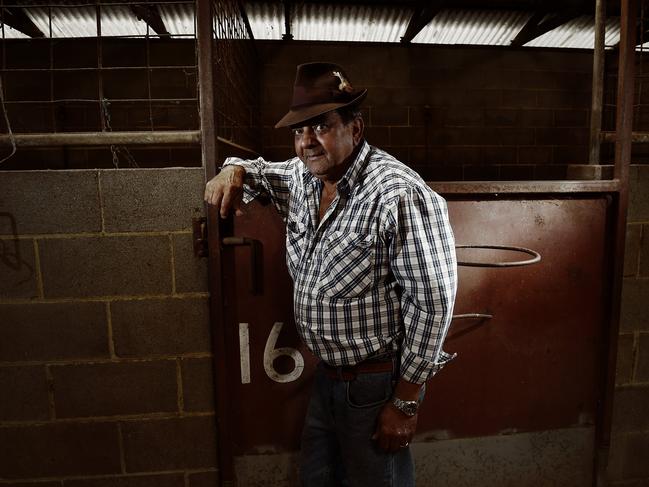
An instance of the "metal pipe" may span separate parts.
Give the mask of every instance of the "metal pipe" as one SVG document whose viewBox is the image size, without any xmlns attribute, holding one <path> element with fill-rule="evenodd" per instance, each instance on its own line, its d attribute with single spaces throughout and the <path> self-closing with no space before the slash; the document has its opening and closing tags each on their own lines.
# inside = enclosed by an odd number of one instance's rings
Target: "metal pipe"
<svg viewBox="0 0 649 487">
<path fill-rule="evenodd" d="M 590 124 L 590 141 L 589 164 L 599 164 L 600 158 L 600 136 L 602 121 L 603 91 L 604 79 L 605 47 L 605 24 L 606 4 L 605 0 L 596 0 L 595 34 L 594 45 L 592 87 L 591 117 Z"/>
<path fill-rule="evenodd" d="M 631 132 L 631 142 L 636 143 L 649 143 L 649 132 Z M 617 132 L 601 132 L 600 137 L 601 142 L 616 142 L 617 138 Z"/>
<path fill-rule="evenodd" d="M 201 139 L 199 131 L 142 131 L 138 132 L 106 132 L 58 133 L 13 134 L 18 147 L 48 147 L 71 146 L 130 145 L 181 144 L 199 144 Z M 0 135 L 0 144 L 9 144 L 11 138 L 7 135 Z"/>
<path fill-rule="evenodd" d="M 496 196 L 503 194 L 527 194 L 532 193 L 536 194 L 567 193 L 606 193 L 619 191 L 619 181 L 613 180 L 556 181 L 517 181 L 495 182 L 427 182 L 430 187 L 441 195 L 470 195 L 478 193 L 483 194 L 490 194 Z"/>
<path fill-rule="evenodd" d="M 635 62 L 636 28 L 638 10 L 636 0 L 621 0 L 621 24 L 618 72 L 614 177 L 620 181 L 620 188 L 615 203 L 616 218 L 614 224 L 611 296 L 608 325 L 604 337 L 608 333 L 604 351 L 608 360 L 602 361 L 602 375 L 603 393 L 601 414 L 598 414 L 596 429 L 596 441 L 595 476 L 602 481 L 606 478 L 606 469 L 610 444 L 617 351 L 620 318 L 622 285 L 628 201 L 629 169 L 631 158 Z"/>
</svg>

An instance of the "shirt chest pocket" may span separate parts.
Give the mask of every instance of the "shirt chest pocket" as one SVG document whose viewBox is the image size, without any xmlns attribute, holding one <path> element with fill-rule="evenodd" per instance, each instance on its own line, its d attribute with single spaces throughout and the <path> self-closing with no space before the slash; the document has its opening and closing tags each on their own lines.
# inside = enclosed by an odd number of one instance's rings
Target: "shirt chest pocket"
<svg viewBox="0 0 649 487">
<path fill-rule="evenodd" d="M 324 247 L 323 266 L 323 278 L 321 282 L 320 292 L 328 297 L 337 298 L 352 298 L 361 296 L 371 289 L 374 279 L 375 241 L 375 236 L 348 232 L 331 232 Z"/>
</svg>

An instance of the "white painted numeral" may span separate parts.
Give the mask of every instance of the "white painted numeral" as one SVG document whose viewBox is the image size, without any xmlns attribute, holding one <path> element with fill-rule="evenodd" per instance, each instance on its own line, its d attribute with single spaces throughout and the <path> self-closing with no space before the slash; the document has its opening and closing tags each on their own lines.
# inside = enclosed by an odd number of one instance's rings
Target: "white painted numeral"
<svg viewBox="0 0 649 487">
<path fill-rule="evenodd" d="M 250 362 L 249 339 L 249 323 L 239 323 L 239 335 L 240 355 L 241 377 L 241 384 L 247 384 L 251 382 L 250 373 Z"/>
<path fill-rule="evenodd" d="M 289 347 L 275 348 L 276 343 L 283 326 L 283 322 L 275 322 L 265 345 L 264 354 L 264 368 L 267 375 L 271 380 L 281 383 L 291 382 L 297 380 L 302 374 L 304 367 L 304 360 L 300 352 L 296 349 Z M 276 358 L 281 356 L 288 356 L 294 361 L 295 367 L 291 372 L 285 374 L 281 374 L 274 369 L 273 362 Z"/>
<path fill-rule="evenodd" d="M 296 349 L 290 347 L 274 348 L 283 326 L 283 322 L 276 322 L 271 330 L 265 346 L 263 359 L 264 369 L 268 377 L 275 382 L 286 383 L 297 380 L 302 374 L 304 367 L 304 359 L 300 352 Z M 249 329 L 249 323 L 239 323 L 240 368 L 242 385 L 251 383 L 250 360 Z M 287 356 L 291 358 L 295 365 L 294 369 L 290 372 L 285 374 L 280 373 L 275 370 L 273 364 L 274 360 L 281 356 Z"/>
</svg>

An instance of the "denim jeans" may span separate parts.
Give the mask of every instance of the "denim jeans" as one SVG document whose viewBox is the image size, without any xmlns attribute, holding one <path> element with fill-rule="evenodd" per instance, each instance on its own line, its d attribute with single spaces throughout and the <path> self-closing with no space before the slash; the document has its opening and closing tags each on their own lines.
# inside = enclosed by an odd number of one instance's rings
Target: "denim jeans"
<svg viewBox="0 0 649 487">
<path fill-rule="evenodd" d="M 361 374 L 351 381 L 343 381 L 326 376 L 321 365 L 316 371 L 313 389 L 306 417 L 302 438 L 300 468 L 300 475 L 303 487 L 388 487 L 414 487 L 414 467 L 409 447 L 394 453 L 388 453 L 380 449 L 372 437 L 376 428 L 378 416 L 385 403 L 390 399 L 394 385 L 392 372 L 385 372 Z"/>
</svg>

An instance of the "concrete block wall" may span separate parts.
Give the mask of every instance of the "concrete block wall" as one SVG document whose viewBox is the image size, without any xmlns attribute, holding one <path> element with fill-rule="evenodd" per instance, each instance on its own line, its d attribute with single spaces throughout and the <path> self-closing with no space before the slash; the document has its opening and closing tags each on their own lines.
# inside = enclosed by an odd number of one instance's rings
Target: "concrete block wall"
<svg viewBox="0 0 649 487">
<path fill-rule="evenodd" d="M 649 485 L 649 408 L 649 315 L 648 311 L 649 291 L 649 167 L 645 165 L 632 165 L 630 173 L 630 196 L 624 269 L 624 277 L 616 381 L 611 447 L 608 469 L 611 485 L 631 487 Z"/>
<path fill-rule="evenodd" d="M 438 46 L 305 42 L 258 42 L 260 57 L 263 61 L 261 110 L 263 129 L 263 153 L 272 160 L 281 160 L 293 155 L 292 139 L 288 130 L 277 130 L 272 127 L 288 108 L 296 64 L 318 60 L 329 60 L 343 64 L 356 87 L 366 87 L 369 91 L 364 107 L 367 140 L 391 153 L 430 180 L 485 180 L 564 179 L 567 165 L 587 163 L 588 150 L 592 52 L 570 50 L 501 49 L 492 47 L 442 47 Z"/>
<path fill-rule="evenodd" d="M 199 487 L 216 484 L 217 463 L 206 260 L 194 258 L 191 237 L 191 218 L 202 214 L 203 169 L 172 169 L 3 172 L 0 176 L 0 474 L 0 484 L 4 486 L 88 487 L 127 486 Z"/>
</svg>

